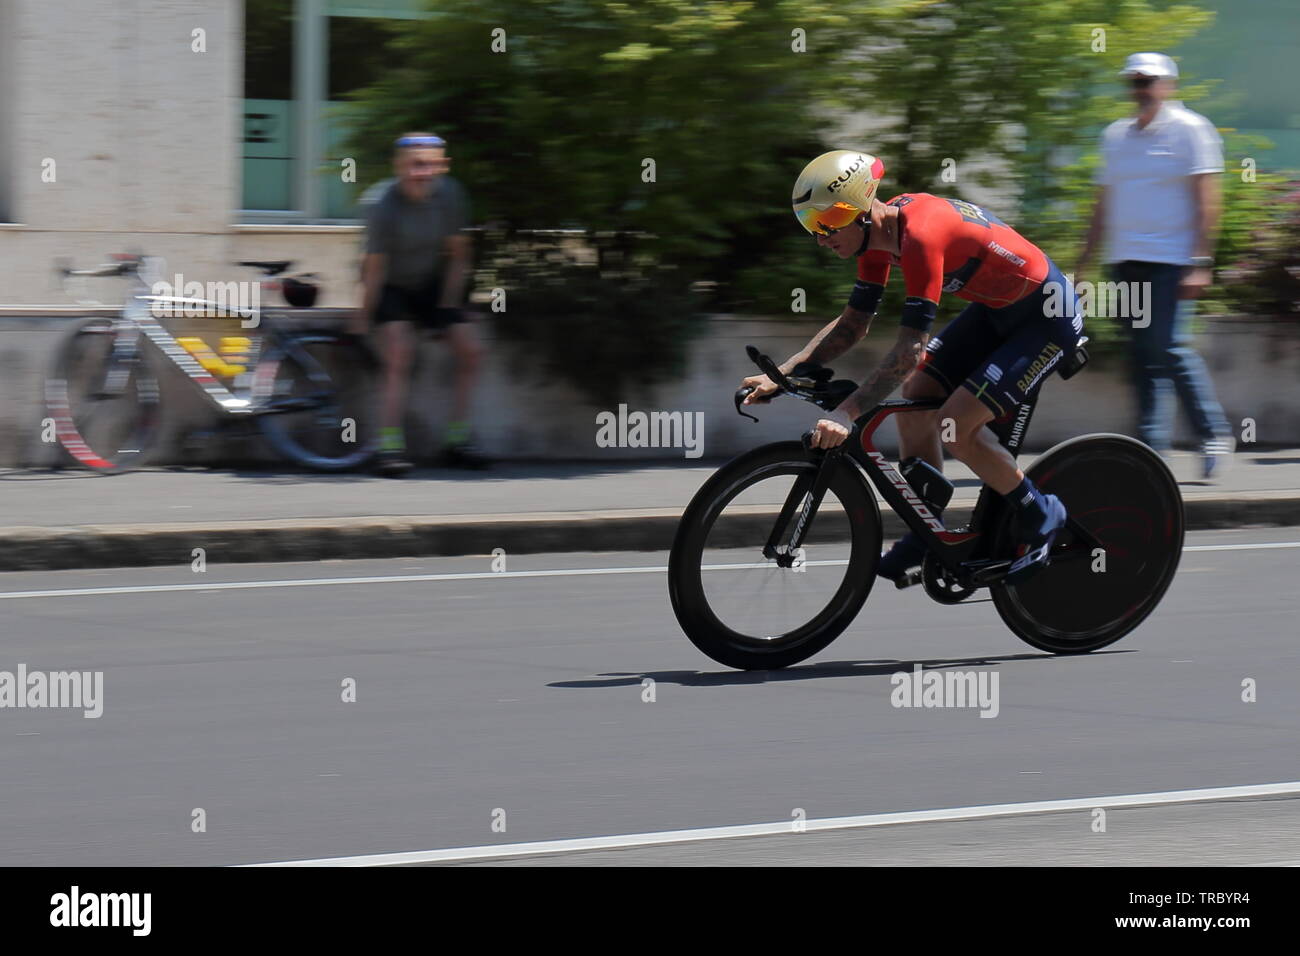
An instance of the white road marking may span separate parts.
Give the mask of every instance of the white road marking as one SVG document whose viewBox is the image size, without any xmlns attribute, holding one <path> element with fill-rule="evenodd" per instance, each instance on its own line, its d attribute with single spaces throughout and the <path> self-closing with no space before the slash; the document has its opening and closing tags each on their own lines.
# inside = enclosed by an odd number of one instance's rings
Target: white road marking
<svg viewBox="0 0 1300 956">
<path fill-rule="evenodd" d="M 1275 543 L 1264 543 L 1221 545 L 1193 546 L 1184 546 L 1183 552 L 1222 551 L 1296 548 L 1300 546 L 1300 542 L 1277 542 Z"/>
<path fill-rule="evenodd" d="M 334 578 L 228 582 L 200 584 L 146 585 L 0 592 L 0 599 L 14 599 L 228 590 L 425 582 L 511 578 L 664 573 L 668 570 L 666 566 L 562 569 L 492 572 L 464 572 L 412 575 L 394 575 Z M 1196 546 L 1185 547 L 1183 551 L 1222 551 L 1285 548 L 1300 548 L 1300 542 Z M 706 565 L 701 569 L 710 571 L 773 568 L 772 562 L 764 562 Z M 848 565 L 848 559 L 806 561 L 804 567 Z"/>
<path fill-rule="evenodd" d="M 0 599 L 34 598 L 122 594 L 247 589 L 330 586 L 366 584 L 405 583 L 534 577 L 650 573 L 665 573 L 667 567 L 629 567 L 594 569 L 560 569 L 495 572 L 468 572 L 410 575 L 369 576 L 363 577 L 228 582 L 198 585 L 147 585 L 6 592 L 0 592 Z M 765 566 L 765 563 L 709 566 L 709 570 L 722 569 L 734 569 Z"/>
<path fill-rule="evenodd" d="M 488 846 L 481 846 L 254 864 L 247 866 L 380 866 L 489 859 L 718 840 L 744 837 L 794 835 L 791 821 Z M 807 832 L 931 822 L 945 822 L 1077 810 L 1200 802 L 1282 794 L 1300 794 L 1300 781 L 1293 782 L 1020 803 L 876 814 L 804 821 L 801 826 Z"/>
</svg>

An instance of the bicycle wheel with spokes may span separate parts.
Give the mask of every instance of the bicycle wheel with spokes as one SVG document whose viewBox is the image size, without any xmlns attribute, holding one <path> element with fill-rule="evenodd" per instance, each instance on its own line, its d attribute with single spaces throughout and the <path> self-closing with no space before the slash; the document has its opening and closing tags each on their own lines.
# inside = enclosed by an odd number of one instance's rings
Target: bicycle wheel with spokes
<svg viewBox="0 0 1300 956">
<path fill-rule="evenodd" d="M 272 411 L 259 417 L 259 425 L 268 440 L 285 458 L 318 471 L 341 471 L 359 467 L 372 457 L 377 447 L 374 407 L 376 397 L 374 361 L 370 354 L 345 336 L 326 332 L 298 334 L 273 348 L 258 365 L 254 390 L 257 402 Z"/>
<path fill-rule="evenodd" d="M 785 545 L 804 516 L 821 460 L 797 442 L 781 442 L 754 450 L 725 465 L 701 487 L 682 516 L 669 559 L 669 591 L 675 614 L 686 635 L 700 650 L 721 664 L 742 669 L 776 669 L 797 663 L 827 647 L 855 618 L 873 585 L 883 536 L 876 499 L 851 461 L 839 457 L 822 501 L 797 552 Z M 762 555 L 783 511 L 788 519 L 776 542 L 780 561 Z"/>
<path fill-rule="evenodd" d="M 1056 557 L 1063 536 L 1069 552 L 1077 539 L 1067 530 L 1054 546 L 1052 564 L 1020 585 L 995 584 L 991 589 L 994 605 L 1009 628 L 1032 646 L 1058 653 L 1083 653 L 1109 645 L 1132 631 L 1155 609 L 1173 579 L 1180 560 L 1184 536 L 1183 503 L 1175 480 L 1162 459 L 1147 446 L 1124 435 L 1088 435 L 1060 444 L 1039 458 L 1026 473 L 1040 490 L 1058 496 L 1071 518 L 1093 536 L 1105 550 L 1099 555 L 1083 547 L 1068 558 Z M 1010 554 L 1014 544 L 1012 517 L 1008 512 L 999 526 L 994 553 Z"/>
<path fill-rule="evenodd" d="M 45 381 L 46 404 L 60 445 L 76 462 L 103 473 L 122 472 L 144 464 L 158 434 L 161 417 L 158 382 L 155 375 L 136 345 L 114 349 L 119 331 L 110 319 L 92 319 L 76 329 L 61 348 L 53 372 Z"/>
</svg>

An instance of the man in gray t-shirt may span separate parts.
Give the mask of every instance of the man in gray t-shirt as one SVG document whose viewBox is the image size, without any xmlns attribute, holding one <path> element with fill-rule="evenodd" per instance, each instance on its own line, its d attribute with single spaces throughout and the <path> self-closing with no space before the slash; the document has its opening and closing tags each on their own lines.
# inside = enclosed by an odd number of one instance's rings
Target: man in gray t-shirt
<svg viewBox="0 0 1300 956">
<path fill-rule="evenodd" d="M 444 434 L 444 464 L 461 467 L 482 467 L 487 463 L 469 444 L 468 407 L 483 352 L 460 308 L 470 268 L 470 243 L 463 231 L 469 223 L 468 201 L 463 186 L 446 174 L 449 164 L 443 139 L 424 133 L 407 133 L 396 141 L 394 160 L 396 179 L 380 192 L 367 213 L 362 302 L 351 327 L 356 334 L 367 334 L 372 324 L 379 327 L 385 364 L 380 424 L 381 442 L 379 465 L 384 474 L 398 475 L 408 470 L 402 426 L 408 383 L 417 341 L 417 326 L 442 333 L 456 358 L 452 415 Z"/>
</svg>

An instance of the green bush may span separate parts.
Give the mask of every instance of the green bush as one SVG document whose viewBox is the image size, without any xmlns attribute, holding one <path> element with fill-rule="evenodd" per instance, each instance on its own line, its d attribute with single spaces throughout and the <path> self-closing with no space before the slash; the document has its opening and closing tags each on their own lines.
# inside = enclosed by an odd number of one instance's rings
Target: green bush
<svg viewBox="0 0 1300 956">
<path fill-rule="evenodd" d="M 832 81 L 852 12 L 829 0 L 776 0 L 764 4 L 654 0 L 638 3 L 580 0 L 543 4 L 521 0 L 436 0 L 427 19 L 401 22 L 394 27 L 392 67 L 379 82 L 353 96 L 351 152 L 358 158 L 361 185 L 388 175 L 390 143 L 402 129 L 429 128 L 448 140 L 453 173 L 467 185 L 477 219 L 499 222 L 511 230 L 570 228 L 650 234 L 643 250 L 657 262 L 726 287 L 737 268 L 771 260 L 771 243 L 795 227 L 786 204 L 798 169 L 823 147 L 808 108 Z M 807 53 L 791 52 L 791 29 L 808 31 Z M 499 31 L 504 49 L 494 52 L 491 38 Z"/>
<path fill-rule="evenodd" d="M 361 186 L 388 175 L 391 138 L 404 129 L 427 128 L 448 138 L 454 173 L 468 188 L 477 221 L 499 221 L 508 233 L 483 265 L 483 278 L 508 290 L 510 308 L 495 319 L 503 334 L 533 349 L 542 368 L 606 404 L 637 382 L 678 370 L 697 322 L 691 309 L 791 316 L 792 289 L 805 290 L 806 320 L 837 315 L 853 282 L 852 267 L 808 240 L 786 206 L 794 177 L 810 158 L 829 148 L 869 148 L 887 164 L 883 195 L 922 190 L 969 200 L 968 187 L 1004 186 L 1016 201 L 995 211 L 1070 271 L 1088 221 L 1098 137 L 1105 124 L 1132 110 L 1115 75 L 1128 50 L 1170 48 L 1210 26 L 1215 14 L 1193 4 L 1151 0 L 779 0 L 747 2 L 572 0 L 548 5 L 516 0 L 430 0 L 428 19 L 393 21 L 388 71 L 348 104 Z M 1231 141 L 1223 235 L 1218 246 L 1223 280 L 1203 309 L 1274 310 L 1290 295 L 1286 256 L 1296 247 L 1285 204 L 1270 201 L 1271 188 L 1241 188 Z M 597 263 L 520 239 L 523 230 L 560 228 L 643 234 L 635 243 L 596 242 Z M 895 275 L 881 307 L 882 328 L 895 321 L 904 294 Z M 1095 322 L 1090 332 L 1103 347 L 1119 340 L 1112 323 Z M 1193 109 L 1209 82 L 1186 79 L 1183 91 Z M 941 323 L 965 305 L 945 295 Z M 1095 46 L 1098 29 L 1110 36 L 1110 45 Z M 490 47 L 500 29 L 508 50 Z"/>
<path fill-rule="evenodd" d="M 638 389 L 678 377 L 685 371 L 689 345 L 703 322 L 698 316 L 699 298 L 692 294 L 683 271 L 639 260 L 634 243 L 622 237 L 588 237 L 563 243 L 553 240 L 532 241 L 518 237 L 512 238 L 493 236 L 476 284 L 481 288 L 500 289 L 505 293 L 505 310 L 491 313 L 492 323 L 501 338 L 518 346 L 515 374 L 538 382 L 556 378 L 571 385 L 589 402 L 605 408 L 634 397 Z"/>
<path fill-rule="evenodd" d="M 1287 182 L 1278 177 L 1262 178 L 1253 183 L 1244 183 L 1230 171 L 1229 180 L 1237 180 L 1226 196 L 1223 234 L 1218 245 L 1216 285 L 1202 308 L 1206 312 L 1245 313 L 1293 320 L 1300 320 L 1300 182 Z"/>
</svg>

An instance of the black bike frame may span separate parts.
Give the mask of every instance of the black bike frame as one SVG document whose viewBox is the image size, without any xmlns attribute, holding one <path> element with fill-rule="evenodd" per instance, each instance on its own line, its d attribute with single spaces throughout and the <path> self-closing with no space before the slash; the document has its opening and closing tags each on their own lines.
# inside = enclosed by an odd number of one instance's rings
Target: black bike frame
<svg viewBox="0 0 1300 956">
<path fill-rule="evenodd" d="M 874 442 L 874 433 L 888 416 L 905 412 L 937 410 L 943 399 L 884 401 L 856 420 L 853 433 L 845 443 L 826 452 L 817 474 L 794 483 L 763 553 L 783 564 L 800 544 L 819 507 L 833 469 L 841 456 L 848 455 L 863 471 L 891 508 L 922 541 L 948 571 L 963 580 L 969 574 L 976 585 L 997 580 L 1012 562 L 1010 556 L 990 554 L 992 534 L 1005 503 L 1001 496 L 984 484 L 966 530 L 948 530 Z M 988 423 L 1001 445 L 1015 458 L 1024 439 L 1039 395 L 1035 393 L 1012 413 Z M 1093 535 L 1069 518 L 1066 526 L 1076 537 L 1073 545 L 1064 542 L 1053 547 L 1053 554 L 1066 550 L 1084 556 L 1100 545 Z M 802 501 L 803 507 L 790 546 L 783 555 L 775 549 L 793 517 L 793 511 Z"/>
<path fill-rule="evenodd" d="M 990 556 L 986 553 L 989 543 L 984 531 L 1005 505 L 1000 496 L 986 485 L 982 486 L 967 531 L 948 530 L 923 502 L 900 472 L 874 444 L 874 433 L 890 415 L 907 412 L 936 410 L 943 405 L 944 399 L 885 401 L 857 420 L 854 434 L 844 446 L 845 453 L 859 465 L 880 494 L 905 524 L 920 537 L 946 568 L 955 573 L 963 562 Z M 989 423 L 999 442 L 1015 458 L 1024 439 L 1037 399 L 1037 395 L 1017 407 L 1014 420 L 994 421 Z"/>
</svg>

